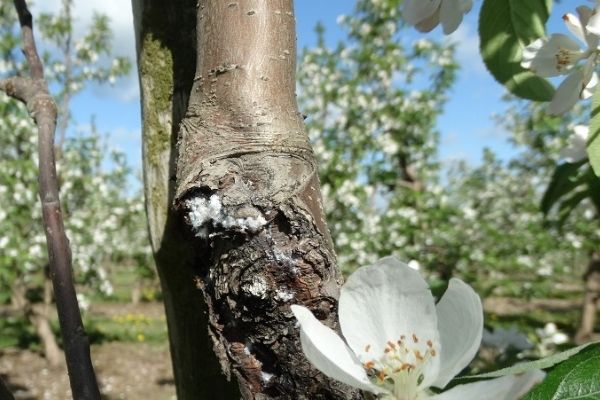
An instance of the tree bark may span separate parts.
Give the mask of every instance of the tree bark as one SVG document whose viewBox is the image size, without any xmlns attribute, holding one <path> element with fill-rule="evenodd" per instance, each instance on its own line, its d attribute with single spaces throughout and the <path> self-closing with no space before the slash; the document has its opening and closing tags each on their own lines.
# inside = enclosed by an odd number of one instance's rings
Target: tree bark
<svg viewBox="0 0 600 400">
<path fill-rule="evenodd" d="M 28 318 L 34 327 L 37 335 L 40 339 L 45 357 L 48 363 L 52 367 L 56 367 L 62 364 L 64 359 L 64 355 L 57 343 L 49 322 L 49 314 L 45 305 L 33 305 L 28 313 Z"/>
<path fill-rule="evenodd" d="M 46 273 L 44 279 L 43 304 L 35 304 L 31 306 L 28 315 L 29 319 L 35 328 L 37 334 L 41 341 L 45 356 L 49 364 L 53 367 L 61 365 L 64 358 L 64 354 L 58 345 L 50 324 L 51 306 L 53 298 L 52 283 L 48 274 L 48 269 L 46 266 Z"/>
<path fill-rule="evenodd" d="M 56 338 L 50 326 L 50 306 L 52 299 L 52 283 L 46 275 L 44 282 L 44 293 L 43 304 L 31 304 L 26 295 L 27 288 L 22 279 L 17 279 L 12 287 L 11 296 L 11 308 L 23 315 L 31 324 L 34 328 L 37 335 L 41 342 L 44 355 L 48 363 L 52 368 L 62 364 L 64 355 L 57 343 Z"/>
<path fill-rule="evenodd" d="M 591 256 L 584 279 L 585 285 L 585 293 L 580 324 L 575 337 L 576 343 L 584 343 L 592 340 L 598 309 L 598 305 L 600 302 L 600 252 L 594 252 Z"/>
<path fill-rule="evenodd" d="M 295 99 L 295 25 L 292 0 L 251 0 L 235 1 L 199 0 L 197 8 L 197 65 L 188 110 L 180 126 L 175 203 L 192 228 L 188 233 L 199 252 L 193 266 L 197 282 L 208 306 L 211 337 L 225 374 L 236 376 L 243 398 L 249 399 L 350 399 L 359 396 L 354 390 L 327 378 L 311 367 L 301 351 L 296 322 L 289 308 L 291 304 L 306 304 L 317 317 L 333 328 L 337 328 L 337 301 L 341 280 L 323 213 L 316 165 Z"/>
<path fill-rule="evenodd" d="M 239 392 L 234 382 L 229 382 L 221 372 L 208 335 L 207 309 L 201 293 L 195 286 L 192 273 L 192 261 L 198 257 L 197 251 L 182 233 L 185 228 L 180 218 L 171 207 L 174 197 L 176 144 L 178 127 L 186 109 L 195 69 L 195 22 L 196 0 L 132 0 L 135 25 L 142 105 L 144 184 L 150 237 L 161 285 L 167 319 L 171 354 L 178 400 L 202 400 L 239 399 Z"/>
</svg>

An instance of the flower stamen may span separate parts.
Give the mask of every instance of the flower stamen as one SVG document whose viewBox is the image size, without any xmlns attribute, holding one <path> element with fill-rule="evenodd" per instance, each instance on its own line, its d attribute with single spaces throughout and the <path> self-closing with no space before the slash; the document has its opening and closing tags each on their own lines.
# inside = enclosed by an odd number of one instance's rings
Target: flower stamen
<svg viewBox="0 0 600 400">
<path fill-rule="evenodd" d="M 386 389 L 393 393 L 402 399 L 417 399 L 417 395 L 420 390 L 419 387 L 424 380 L 424 367 L 431 358 L 436 356 L 436 352 L 434 343 L 431 339 L 421 342 L 418 336 L 414 333 L 411 335 L 412 343 L 406 343 L 406 336 L 402 335 L 400 339 L 387 341 L 382 354 L 378 359 L 370 359 L 363 363 L 364 368 L 373 383 Z M 368 345 L 364 349 L 371 348 Z"/>
</svg>

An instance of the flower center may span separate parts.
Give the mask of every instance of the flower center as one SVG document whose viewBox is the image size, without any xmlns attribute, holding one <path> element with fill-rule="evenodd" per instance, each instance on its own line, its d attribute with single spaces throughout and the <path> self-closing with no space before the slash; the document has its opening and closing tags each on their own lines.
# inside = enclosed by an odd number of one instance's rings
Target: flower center
<svg viewBox="0 0 600 400">
<path fill-rule="evenodd" d="M 567 70 L 573 66 L 576 62 L 585 57 L 586 54 L 579 51 L 575 51 L 562 47 L 560 47 L 555 56 L 556 60 L 556 68 L 558 72 L 563 72 Z"/>
<path fill-rule="evenodd" d="M 368 359 L 362 365 L 373 383 L 390 391 L 394 394 L 396 400 L 418 400 L 424 392 L 420 386 L 424 379 L 424 367 L 431 357 L 435 357 L 437 352 L 431 340 L 423 341 L 413 333 L 409 338 L 403 335 L 397 340 L 387 342 L 383 353 L 378 358 Z M 369 353 L 371 346 L 367 345 L 364 353 Z"/>
</svg>

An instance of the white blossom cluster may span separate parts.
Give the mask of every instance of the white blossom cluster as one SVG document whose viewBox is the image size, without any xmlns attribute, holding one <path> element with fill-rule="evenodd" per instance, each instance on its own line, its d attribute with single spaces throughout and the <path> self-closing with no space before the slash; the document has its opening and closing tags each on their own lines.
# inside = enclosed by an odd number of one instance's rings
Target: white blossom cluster
<svg viewBox="0 0 600 400">
<path fill-rule="evenodd" d="M 73 264 L 78 282 L 91 284 L 107 295 L 113 293 L 108 270 L 113 260 L 138 254 L 150 254 L 145 236 L 143 201 L 140 196 L 130 197 L 126 195 L 126 189 L 129 184 L 129 173 L 121 153 L 114 153 L 114 159 L 119 160 L 111 170 L 103 166 L 105 152 L 97 136 L 72 138 L 66 141 L 59 164 L 58 172 L 61 183 L 60 193 L 66 230 L 72 249 Z M 4 97 L 0 100 L 0 108 L 7 117 L 0 120 L 0 203 L 2 207 L 0 222 L 0 268 L 3 272 L 0 286 L 8 290 L 17 280 L 26 284 L 37 281 L 47 263 L 46 241 L 41 218 L 41 207 L 37 192 L 37 153 L 36 130 L 24 107 Z"/>
<path fill-rule="evenodd" d="M 453 80 L 456 66 L 453 60 L 452 49 L 435 42 L 421 39 L 412 43 L 401 36 L 400 7 L 392 2 L 359 1 L 353 16 L 342 16 L 337 20 L 348 31 L 348 39 L 332 50 L 323 44 L 303 53 L 299 69 L 300 91 L 299 99 L 302 112 L 307 115 L 309 135 L 320 165 L 324 206 L 335 243 L 339 263 L 347 273 L 361 265 L 371 264 L 385 254 L 397 254 L 407 259 L 419 259 L 424 245 L 416 240 L 415 232 L 424 223 L 420 209 L 439 203 L 439 196 L 431 191 L 437 168 L 435 154 L 438 144 L 438 133 L 434 130 L 435 120 L 446 98 L 446 92 Z"/>
<path fill-rule="evenodd" d="M 61 57 L 48 60 L 46 64 L 46 78 L 60 84 L 61 89 L 57 96 L 60 100 L 66 94 L 72 95 L 82 90 L 87 82 L 94 81 L 115 84 L 117 78 L 127 72 L 131 66 L 129 60 L 123 57 L 114 57 L 110 54 L 111 48 L 110 44 L 111 34 L 108 17 L 96 13 L 85 35 L 81 37 L 73 37 L 70 42 L 65 40 L 70 31 L 66 28 L 70 18 L 62 13 L 57 14 L 40 14 L 38 23 L 40 31 L 50 38 L 56 39 L 50 45 L 48 50 L 61 55 Z"/>
<path fill-rule="evenodd" d="M 58 104 L 61 117 L 57 134 L 58 173 L 62 210 L 67 235 L 70 241 L 76 284 L 88 285 L 105 294 L 112 294 L 113 288 L 110 280 L 111 270 L 115 263 L 129 262 L 150 267 L 150 254 L 146 233 L 143 198 L 138 194 L 128 193 L 132 178 L 123 153 L 116 151 L 109 152 L 92 125 L 91 133 L 67 129 L 72 122 L 69 115 L 69 99 L 91 80 L 103 82 L 126 72 L 130 63 L 118 57 L 107 67 L 101 60 L 110 56 L 110 32 L 106 17 L 96 16 L 84 37 L 73 37 L 71 17 L 62 13 L 55 15 L 40 14 L 36 21 L 39 47 L 44 53 L 45 73 Z M 32 289 L 40 288 L 48 259 L 38 189 L 37 129 L 24 106 L 0 94 L 0 250 L 0 291 L 8 293 L 15 285 Z M 0 7 L 3 15 L 10 16 L 0 21 L 0 55 L 7 69 L 1 73 L 13 75 L 22 70 L 23 60 L 19 47 L 17 23 L 11 3 L 3 3 Z M 80 298 L 82 305 L 86 303 L 85 298 Z"/>
<path fill-rule="evenodd" d="M 452 50 L 430 40 L 421 38 L 412 43 L 401 37 L 397 22 L 398 9 L 389 2 L 358 1 L 357 13 L 337 19 L 348 30 L 347 38 L 332 50 L 321 40 L 316 48 L 304 51 L 299 69 L 299 101 L 319 163 L 324 203 L 340 266 L 348 274 L 361 265 L 369 265 L 384 255 L 394 254 L 405 260 L 419 260 L 423 270 L 446 279 L 453 275 L 469 279 L 480 290 L 495 290 L 500 294 L 520 295 L 550 289 L 551 281 L 540 277 L 561 276 L 566 281 L 578 281 L 587 252 L 599 237 L 593 228 L 597 217 L 590 204 L 573 213 L 573 219 L 562 231 L 547 225 L 539 209 L 540 198 L 562 149 L 569 143 L 568 133 L 577 120 L 560 127 L 530 109 L 525 110 L 540 128 L 532 130 L 520 103 L 502 116 L 502 123 L 514 133 L 514 143 L 528 151 L 509 164 L 500 161 L 490 151 L 484 154 L 482 165 L 475 167 L 463 164 L 443 172 L 436 158 L 439 146 L 435 122 L 454 77 Z M 540 141 L 540 135 L 546 136 L 542 149 L 529 146 Z M 563 135 L 548 133 L 554 128 Z"/>
</svg>

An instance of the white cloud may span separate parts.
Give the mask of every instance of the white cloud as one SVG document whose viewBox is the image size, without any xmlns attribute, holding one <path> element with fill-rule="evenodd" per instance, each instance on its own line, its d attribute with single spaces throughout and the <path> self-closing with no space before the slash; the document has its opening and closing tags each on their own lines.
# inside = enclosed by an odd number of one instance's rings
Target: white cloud
<svg viewBox="0 0 600 400">
<path fill-rule="evenodd" d="M 80 37 L 85 33 L 91 22 L 94 13 L 106 14 L 110 20 L 110 26 L 113 36 L 112 44 L 113 48 L 113 54 L 117 56 L 125 56 L 129 58 L 133 66 L 132 70 L 128 76 L 117 81 L 117 85 L 96 90 L 99 94 L 116 98 L 122 101 L 133 101 L 139 99 L 139 91 L 137 75 L 135 70 L 136 56 L 132 9 L 130 1 L 118 0 L 104 0 L 92 3 L 88 0 L 74 0 L 71 12 L 74 19 L 74 37 Z M 44 0 L 36 3 L 31 9 L 34 16 L 41 12 L 59 13 L 63 5 L 61 0 Z"/>
<path fill-rule="evenodd" d="M 510 133 L 505 127 L 494 124 L 495 125 L 490 125 L 473 131 L 473 136 L 477 138 L 481 139 L 485 141 L 492 141 L 492 140 L 504 142 L 511 137 Z"/>
<path fill-rule="evenodd" d="M 454 33 L 448 36 L 450 40 L 456 44 L 456 56 L 464 72 L 481 74 L 486 75 L 488 74 L 479 52 L 479 38 L 477 33 L 468 22 L 464 21 Z"/>
</svg>

